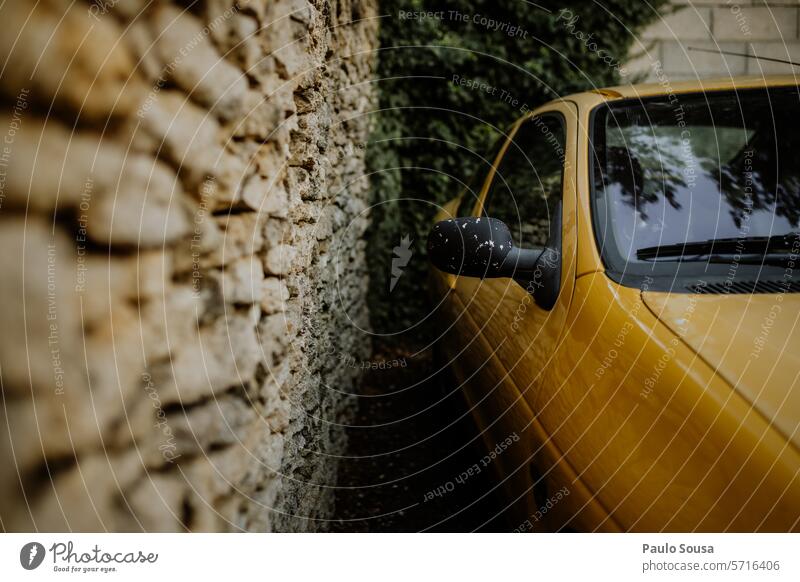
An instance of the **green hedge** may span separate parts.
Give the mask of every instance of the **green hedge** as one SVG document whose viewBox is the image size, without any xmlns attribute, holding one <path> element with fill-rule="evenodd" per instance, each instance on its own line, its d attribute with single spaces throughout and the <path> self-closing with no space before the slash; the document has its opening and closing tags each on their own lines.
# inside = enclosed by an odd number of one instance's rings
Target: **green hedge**
<svg viewBox="0 0 800 582">
<path fill-rule="evenodd" d="M 436 205 L 454 197 L 476 168 L 480 157 L 499 129 L 507 126 L 524 112 L 560 95 L 620 83 L 619 69 L 642 27 L 656 18 L 663 1 L 603 0 L 596 2 L 533 2 L 525 0 L 451 0 L 444 2 L 382 0 L 381 5 L 381 45 L 378 68 L 380 104 L 367 154 L 373 193 L 372 227 L 369 233 L 369 254 L 371 281 L 370 304 L 373 327 L 379 333 L 396 332 L 417 322 L 429 311 L 425 290 L 427 266 L 424 254 L 425 240 Z M 392 251 L 406 234 L 413 238 L 413 257 L 390 293 Z M 483 91 L 464 84 L 485 84 Z M 422 18 L 417 13 L 423 11 L 436 13 Z M 455 76 L 464 80 L 463 85 L 453 81 Z"/>
</svg>

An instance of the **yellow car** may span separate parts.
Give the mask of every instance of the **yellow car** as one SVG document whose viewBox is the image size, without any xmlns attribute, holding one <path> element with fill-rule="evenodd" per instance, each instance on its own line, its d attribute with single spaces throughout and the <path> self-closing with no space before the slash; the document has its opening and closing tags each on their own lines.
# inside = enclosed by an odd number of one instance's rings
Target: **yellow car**
<svg viewBox="0 0 800 582">
<path fill-rule="evenodd" d="M 800 527 L 800 275 L 795 276 L 800 248 L 800 94 L 795 76 L 638 85 L 597 90 L 557 99 L 525 115 L 503 134 L 470 188 L 442 208 L 427 239 L 433 292 L 442 323 L 442 346 L 463 391 L 506 491 L 515 531 L 797 531 Z"/>
</svg>

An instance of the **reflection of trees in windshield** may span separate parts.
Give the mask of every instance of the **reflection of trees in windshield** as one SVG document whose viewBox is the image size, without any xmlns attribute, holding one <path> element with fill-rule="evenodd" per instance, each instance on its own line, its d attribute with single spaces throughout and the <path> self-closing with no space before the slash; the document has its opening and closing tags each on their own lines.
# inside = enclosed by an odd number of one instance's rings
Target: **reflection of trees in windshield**
<svg viewBox="0 0 800 582">
<path fill-rule="evenodd" d="M 615 229 L 622 229 L 631 224 L 621 208 L 634 208 L 640 226 L 659 227 L 659 244 L 684 232 L 714 238 L 735 228 L 744 236 L 770 235 L 796 229 L 800 223 L 800 146 L 794 126 L 798 111 L 798 93 L 796 88 L 720 95 L 682 96 L 680 103 L 669 107 L 660 101 L 615 107 L 606 117 L 602 185 L 612 200 L 622 204 L 615 206 Z M 648 231 L 638 227 L 633 231 L 615 233 L 632 242 L 631 247 L 647 246 Z M 657 205 L 662 209 L 660 215 L 663 225 L 649 220 L 647 205 Z M 755 212 L 760 218 L 743 228 Z"/>
<path fill-rule="evenodd" d="M 720 190 L 726 198 L 735 224 L 741 228 L 752 212 L 763 210 L 774 212 L 776 216 L 785 218 L 796 229 L 800 221 L 800 178 L 797 173 L 800 168 L 800 154 L 794 137 L 786 134 L 785 128 L 791 127 L 789 120 L 776 120 L 776 128 L 767 132 L 764 128 L 756 132 L 747 145 L 739 151 L 737 155 L 726 164 L 720 164 L 719 173 L 714 175 Z M 776 157 L 780 151 L 780 162 Z"/>
<path fill-rule="evenodd" d="M 682 208 L 676 197 L 678 188 L 686 188 L 687 184 L 682 174 L 680 158 L 681 139 L 671 136 L 660 136 L 654 139 L 653 131 L 642 127 L 630 127 L 620 131 L 608 133 L 609 143 L 606 152 L 606 184 L 615 183 L 619 184 L 622 198 L 625 203 L 637 211 L 642 220 L 647 220 L 646 204 L 657 203 L 661 196 L 675 209 Z"/>
</svg>

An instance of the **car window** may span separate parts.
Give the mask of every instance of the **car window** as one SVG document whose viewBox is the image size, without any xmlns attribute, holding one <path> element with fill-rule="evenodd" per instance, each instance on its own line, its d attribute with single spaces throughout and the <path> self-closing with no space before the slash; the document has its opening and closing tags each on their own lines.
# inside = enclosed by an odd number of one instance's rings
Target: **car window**
<svg viewBox="0 0 800 582">
<path fill-rule="evenodd" d="M 516 245 L 522 248 L 542 247 L 547 243 L 551 216 L 557 202 L 561 200 L 565 151 L 565 132 L 563 119 L 557 115 L 544 115 L 532 118 L 522 124 L 510 144 L 498 167 L 489 190 L 485 207 L 485 215 L 502 220 L 510 229 Z"/>
<path fill-rule="evenodd" d="M 595 194 L 602 197 L 607 210 L 605 217 L 612 230 L 605 243 L 614 242 L 618 256 L 626 262 L 652 263 L 636 257 L 639 249 L 713 239 L 784 235 L 797 232 L 800 225 L 800 140 L 794 124 L 800 111 L 797 89 L 785 91 L 682 95 L 679 101 L 663 98 L 617 104 L 600 113 L 603 125 L 595 140 L 599 163 L 595 170 Z"/>
<path fill-rule="evenodd" d="M 475 205 L 476 204 L 485 180 L 500 150 L 506 141 L 513 127 L 513 126 L 501 133 L 492 141 L 492 145 L 484 152 L 474 152 L 476 160 L 473 164 L 474 168 L 462 196 L 458 206 L 457 215 L 461 217 L 472 216 Z"/>
<path fill-rule="evenodd" d="M 456 215 L 460 217 L 465 217 L 472 216 L 475 204 L 476 204 L 482 183 L 480 175 L 478 171 L 468 183 L 461 197 Z"/>
</svg>

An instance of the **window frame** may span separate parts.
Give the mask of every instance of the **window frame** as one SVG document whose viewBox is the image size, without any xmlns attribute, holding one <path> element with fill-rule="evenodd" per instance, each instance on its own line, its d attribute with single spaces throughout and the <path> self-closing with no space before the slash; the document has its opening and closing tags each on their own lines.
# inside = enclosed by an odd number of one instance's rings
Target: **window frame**
<svg viewBox="0 0 800 582">
<path fill-rule="evenodd" d="M 473 216 L 487 216 L 486 209 L 489 205 L 489 197 L 491 193 L 491 188 L 498 171 L 506 156 L 514 139 L 525 123 L 533 123 L 535 119 L 548 117 L 557 119 L 562 130 L 564 154 L 560 161 L 561 165 L 561 177 L 559 185 L 560 197 L 560 204 L 554 205 L 561 211 L 562 217 L 555 217 L 551 216 L 549 221 L 551 226 L 555 218 L 558 218 L 557 223 L 561 225 L 563 217 L 564 186 L 567 169 L 567 146 L 569 126 L 566 116 L 560 110 L 546 110 L 533 112 L 523 117 L 515 124 L 490 172 L 486 177 L 477 206 L 473 211 Z M 550 236 L 544 246 L 548 246 Z M 561 251 L 561 247 L 556 250 Z M 518 241 L 514 241 L 516 245 Z"/>
</svg>

